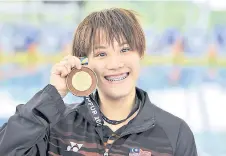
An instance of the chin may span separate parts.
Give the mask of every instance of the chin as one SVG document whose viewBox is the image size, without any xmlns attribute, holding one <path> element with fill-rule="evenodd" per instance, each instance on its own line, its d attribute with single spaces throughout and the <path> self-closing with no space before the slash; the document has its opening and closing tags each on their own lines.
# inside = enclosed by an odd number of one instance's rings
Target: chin
<svg viewBox="0 0 226 156">
<path fill-rule="evenodd" d="M 126 97 L 130 95 L 135 89 L 135 87 L 134 87 L 128 86 L 130 87 L 124 87 L 108 88 L 104 88 L 103 91 L 105 95 L 106 96 L 112 99 L 118 99 Z"/>
</svg>

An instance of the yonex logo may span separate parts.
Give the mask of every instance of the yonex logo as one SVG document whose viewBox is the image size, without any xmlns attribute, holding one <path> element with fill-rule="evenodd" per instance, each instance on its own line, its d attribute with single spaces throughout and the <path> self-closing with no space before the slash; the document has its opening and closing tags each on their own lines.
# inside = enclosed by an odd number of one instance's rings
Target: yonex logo
<svg viewBox="0 0 226 156">
<path fill-rule="evenodd" d="M 79 144 L 72 142 L 70 142 L 71 145 L 67 147 L 67 151 L 68 151 L 78 152 L 79 148 L 80 150 L 81 148 L 83 145 L 84 144 Z"/>
</svg>

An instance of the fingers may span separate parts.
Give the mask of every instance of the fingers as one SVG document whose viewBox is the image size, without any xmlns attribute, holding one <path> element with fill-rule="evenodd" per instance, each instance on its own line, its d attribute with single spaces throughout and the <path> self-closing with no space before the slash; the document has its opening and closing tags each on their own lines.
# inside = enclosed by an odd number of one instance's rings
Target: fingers
<svg viewBox="0 0 226 156">
<path fill-rule="evenodd" d="M 82 67 L 80 59 L 74 56 L 67 56 L 62 60 L 65 61 L 66 61 L 69 67 L 73 68 L 74 67 L 78 69 L 82 69 L 80 68 Z"/>
<path fill-rule="evenodd" d="M 59 76 L 64 77 L 69 74 L 68 69 L 67 70 L 66 66 L 63 65 L 59 63 L 55 65 L 54 65 L 52 69 L 52 74 L 61 75 Z"/>
<path fill-rule="evenodd" d="M 60 75 L 61 77 L 65 77 L 71 72 L 72 68 L 82 69 L 81 68 L 82 66 L 80 61 L 79 58 L 78 58 L 74 56 L 65 56 L 67 57 L 63 58 L 63 60 L 53 66 L 52 70 L 52 74 Z"/>
</svg>

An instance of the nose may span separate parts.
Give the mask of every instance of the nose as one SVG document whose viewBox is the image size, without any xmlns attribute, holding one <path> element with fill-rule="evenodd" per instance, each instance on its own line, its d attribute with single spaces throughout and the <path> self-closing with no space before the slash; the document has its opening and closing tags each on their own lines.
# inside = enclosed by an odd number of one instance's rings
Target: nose
<svg viewBox="0 0 226 156">
<path fill-rule="evenodd" d="M 106 68 L 109 70 L 116 70 L 121 68 L 124 67 L 124 63 L 123 60 L 120 55 L 113 55 L 115 56 L 111 55 L 113 56 L 109 56 L 106 64 Z"/>
</svg>

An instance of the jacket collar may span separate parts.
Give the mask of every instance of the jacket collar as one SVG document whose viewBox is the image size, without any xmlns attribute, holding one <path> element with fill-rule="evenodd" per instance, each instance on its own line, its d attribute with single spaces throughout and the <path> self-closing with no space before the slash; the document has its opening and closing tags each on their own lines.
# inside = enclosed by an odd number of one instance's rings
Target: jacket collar
<svg viewBox="0 0 226 156">
<path fill-rule="evenodd" d="M 155 116 L 153 107 L 155 106 L 151 103 L 147 93 L 141 89 L 137 87 L 136 88 L 136 95 L 139 100 L 136 101 L 140 101 L 140 109 L 137 115 L 131 122 L 128 127 L 129 130 L 130 128 L 130 127 L 134 129 L 137 128 L 137 130 L 147 127 L 153 124 L 154 124 L 155 120 Z M 77 113 L 81 113 L 90 123 L 95 125 L 96 123 L 93 122 L 92 116 L 88 113 L 89 111 L 83 100 Z M 95 103 L 98 104 L 96 99 L 94 95 L 92 94 L 91 96 Z"/>
<path fill-rule="evenodd" d="M 155 124 L 155 117 L 154 106 L 151 102 L 147 93 L 148 92 L 146 92 L 139 88 L 136 88 L 136 93 L 138 97 L 141 101 L 141 107 L 137 115 L 131 122 L 131 124 L 129 124 L 126 131 L 129 132 L 141 132 L 145 130 L 145 129 L 149 129 L 151 127 Z"/>
</svg>

